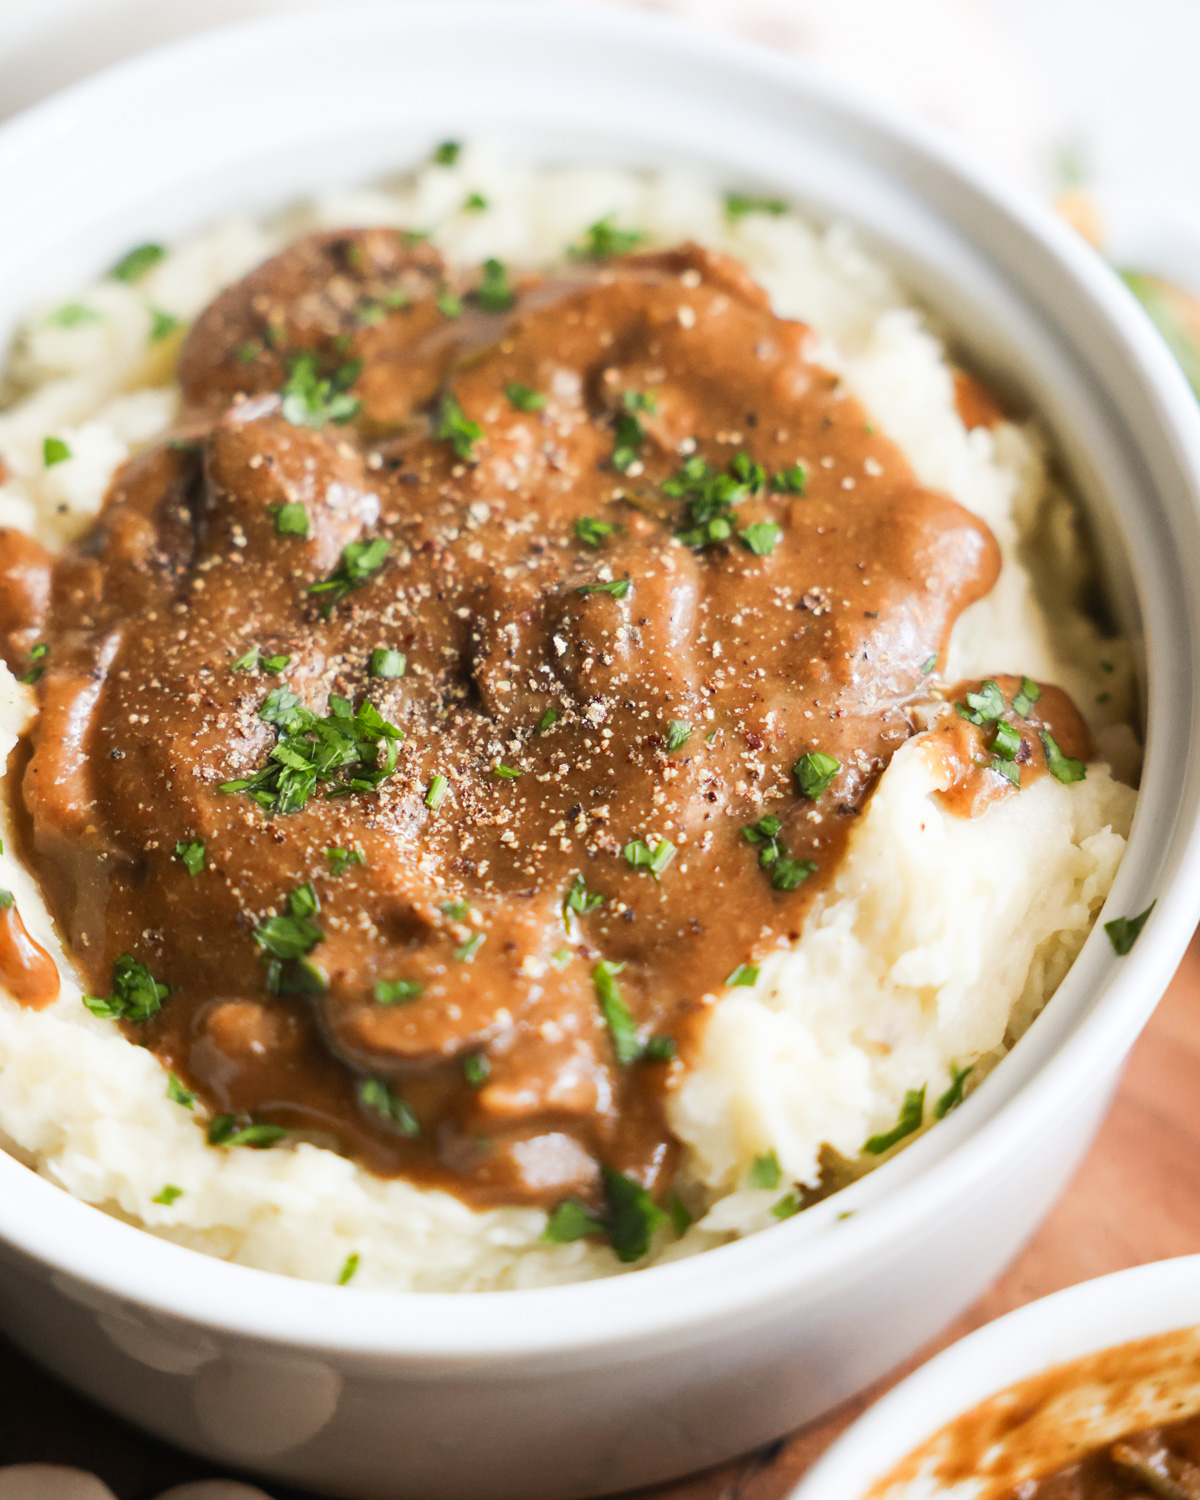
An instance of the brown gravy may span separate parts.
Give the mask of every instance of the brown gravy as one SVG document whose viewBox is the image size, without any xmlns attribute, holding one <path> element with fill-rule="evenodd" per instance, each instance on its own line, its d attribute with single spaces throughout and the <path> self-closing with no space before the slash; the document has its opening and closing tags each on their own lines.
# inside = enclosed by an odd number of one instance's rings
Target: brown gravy
<svg viewBox="0 0 1200 1500">
<path fill-rule="evenodd" d="M 302 239 L 217 299 L 192 328 L 179 359 L 185 406 L 173 438 L 124 466 L 91 530 L 51 568 L 10 534 L 0 538 L 0 566 L 22 580 L 3 625 L 13 658 L 38 642 L 40 712 L 23 753 L 24 850 L 95 996 L 116 998 L 129 1030 L 219 1113 L 280 1126 L 348 1152 L 377 1172 L 444 1184 L 474 1203 L 598 1200 L 601 1163 L 656 1192 L 669 1180 L 675 1155 L 661 1100 L 711 997 L 736 970 L 797 939 L 808 904 L 834 872 L 857 814 L 900 743 L 959 612 L 993 585 L 999 554 L 984 524 L 943 495 L 926 490 L 835 377 L 805 357 L 806 328 L 778 318 L 739 264 L 691 246 L 513 283 L 496 264 L 459 281 L 428 245 L 394 230 L 350 231 Z M 948 732 L 946 754 L 987 756 L 994 720 L 971 738 Z M 1031 775 L 1042 752 L 1035 733 L 1023 740 Z M 128 953 L 143 978 L 112 976 Z"/>
</svg>

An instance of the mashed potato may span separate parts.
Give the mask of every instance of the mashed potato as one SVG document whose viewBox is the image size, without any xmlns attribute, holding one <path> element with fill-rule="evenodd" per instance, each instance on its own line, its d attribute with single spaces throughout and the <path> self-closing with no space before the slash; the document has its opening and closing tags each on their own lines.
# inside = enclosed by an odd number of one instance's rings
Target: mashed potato
<svg viewBox="0 0 1200 1500">
<path fill-rule="evenodd" d="M 847 856 L 792 951 L 763 964 L 757 986 L 716 995 L 700 1058 L 673 1093 L 668 1116 L 685 1149 L 678 1187 L 697 1220 L 679 1240 L 664 1232 L 657 1256 L 677 1258 L 774 1223 L 787 1184 L 817 1185 L 824 1147 L 854 1166 L 868 1137 L 891 1129 L 911 1091 L 925 1089 L 926 1121 L 965 1068 L 968 1090 L 1035 1017 L 1078 952 L 1110 887 L 1128 835 L 1136 770 L 1129 655 L 1122 642 L 1103 639 L 1081 606 L 1088 575 L 1072 506 L 1048 478 L 1037 428 L 1009 423 L 967 430 L 954 407 L 954 371 L 935 331 L 844 229 L 818 230 L 793 214 L 751 212 L 730 222 L 719 194 L 693 180 L 594 170 L 528 173 L 480 152 L 464 151 L 452 167 L 433 166 L 389 188 L 331 196 L 267 226 L 230 222 L 172 250 L 132 286 L 108 279 L 32 316 L 13 351 L 0 427 L 0 518 L 57 547 L 87 525 L 118 465 L 170 425 L 178 400 L 170 378 L 180 330 L 216 293 L 301 231 L 357 223 L 431 226 L 436 244 L 456 264 L 495 255 L 515 265 L 544 265 L 604 214 L 645 229 L 660 243 L 692 238 L 737 256 L 769 291 L 776 311 L 811 324 L 820 360 L 839 371 L 884 431 L 902 446 L 922 483 L 945 490 L 988 523 L 1002 548 L 999 584 L 959 619 L 950 648 L 947 679 L 1019 672 L 1065 686 L 1086 716 L 1103 758 L 1072 786 L 1046 777 L 972 821 L 949 815 L 933 796 L 945 775 L 918 737 L 896 754 L 853 834 Z M 0 996 L 0 1140 L 11 1152 L 72 1194 L 183 1244 L 250 1265 L 329 1282 L 357 1255 L 355 1285 L 436 1291 L 512 1288 L 612 1274 L 622 1269 L 610 1250 L 590 1242 L 545 1245 L 540 1209 L 471 1210 L 448 1194 L 376 1177 L 343 1157 L 308 1144 L 271 1151 L 222 1151 L 206 1146 L 194 1113 L 167 1098 L 162 1064 L 87 1010 L 31 878 L 8 853 L 0 857 L 0 884 L 14 891 L 29 930 L 56 957 L 65 982 L 58 1002 L 36 1014 Z M 0 736 L 6 756 L 34 708 L 33 694 L 4 673 L 0 685 Z M 47 435 L 62 439 L 72 456 L 47 468 L 42 449 Z M 773 1154 L 781 1177 L 765 1187 L 754 1163 Z M 472 193 L 489 206 L 463 207 Z"/>
</svg>

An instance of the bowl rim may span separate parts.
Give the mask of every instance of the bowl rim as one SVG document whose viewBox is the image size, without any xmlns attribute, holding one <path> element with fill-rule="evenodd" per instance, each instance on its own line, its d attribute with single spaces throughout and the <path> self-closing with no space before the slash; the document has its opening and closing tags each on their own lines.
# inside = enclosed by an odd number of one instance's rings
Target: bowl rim
<svg viewBox="0 0 1200 1500">
<path fill-rule="evenodd" d="M 873 1208 L 801 1243 L 802 1218 L 700 1255 L 605 1280 L 470 1296 L 470 1319 L 450 1315 L 463 1306 L 461 1293 L 344 1290 L 210 1258 L 126 1224 L 52 1186 L 14 1159 L 0 1154 L 0 1241 L 49 1268 L 68 1295 L 114 1297 L 130 1308 L 284 1346 L 476 1360 L 526 1355 L 568 1355 L 770 1318 L 781 1294 L 797 1305 L 844 1281 L 899 1239 L 918 1237 L 937 1221 L 938 1210 L 1003 1170 L 1014 1134 L 1033 1141 L 1061 1110 L 1062 1090 L 1081 1100 L 1131 1044 L 1178 963 L 1200 910 L 1200 832 L 1194 822 L 1173 832 L 1177 866 L 1136 949 L 1100 977 L 1092 1009 L 989 1121 Z M 636 46 L 669 44 L 676 67 L 700 61 L 736 81 L 782 86 L 834 117 L 906 151 L 925 173 L 987 207 L 1036 254 L 1067 274 L 1138 377 L 1173 436 L 1176 461 L 1188 481 L 1191 520 L 1200 508 L 1200 417 L 1182 374 L 1132 298 L 1087 246 L 1039 204 L 1023 201 L 935 131 L 814 72 L 803 64 L 729 36 L 623 10 L 551 10 L 535 0 L 410 0 L 402 6 L 361 3 L 243 21 L 160 46 L 73 85 L 0 127 L 0 182 L 9 166 L 81 128 L 87 118 L 173 68 L 186 70 L 241 49 L 275 44 L 281 36 L 314 47 L 333 31 L 367 28 L 402 12 L 406 27 L 527 27 L 579 47 L 598 40 Z M 1190 659 L 1200 656 L 1196 623 L 1188 621 Z M 1164 709 L 1151 693 L 1151 728 Z"/>
<path fill-rule="evenodd" d="M 967 1334 L 912 1372 L 847 1428 L 789 1494 L 789 1500 L 864 1500 L 868 1490 L 909 1454 L 959 1416 L 1023 1380 L 1097 1352 L 1156 1335 L 1185 1330 L 1200 1324 L 1200 1253 L 1146 1263 L 1085 1281 L 1027 1303 Z"/>
</svg>

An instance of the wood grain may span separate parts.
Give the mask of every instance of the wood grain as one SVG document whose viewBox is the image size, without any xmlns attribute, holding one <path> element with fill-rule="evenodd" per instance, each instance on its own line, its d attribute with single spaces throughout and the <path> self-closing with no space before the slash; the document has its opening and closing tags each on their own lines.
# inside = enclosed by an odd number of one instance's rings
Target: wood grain
<svg viewBox="0 0 1200 1500">
<path fill-rule="evenodd" d="M 1200 1251 L 1200 943 L 1195 940 L 1167 994 L 1133 1053 L 1114 1106 L 1088 1159 L 1062 1200 L 1020 1257 L 974 1307 L 904 1368 L 832 1415 L 766 1450 L 664 1488 L 642 1491 L 637 1500 L 782 1500 L 810 1464 L 862 1409 L 921 1360 L 974 1327 L 1035 1298 L 1087 1278 L 1155 1259 Z M 51 1378 L 24 1356 L 0 1342 L 0 1464 L 37 1461 L 73 1464 L 99 1473 L 121 1500 L 150 1500 L 169 1484 L 216 1475 L 215 1468 L 147 1437 L 107 1415 Z M 297 1492 L 271 1485 L 276 1500 L 306 1500 Z"/>
</svg>

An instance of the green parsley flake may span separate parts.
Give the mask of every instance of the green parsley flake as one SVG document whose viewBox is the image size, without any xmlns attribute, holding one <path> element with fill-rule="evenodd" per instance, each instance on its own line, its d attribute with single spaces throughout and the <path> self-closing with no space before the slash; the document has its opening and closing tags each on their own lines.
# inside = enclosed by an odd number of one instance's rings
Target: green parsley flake
<svg viewBox="0 0 1200 1500">
<path fill-rule="evenodd" d="M 755 556 L 770 556 L 782 538 L 783 531 L 776 523 L 767 521 L 753 523 L 738 534 L 741 541 Z"/>
<path fill-rule="evenodd" d="M 259 646 L 253 646 L 229 666 L 230 672 L 253 672 L 258 669 L 260 657 L 260 650 Z"/>
<path fill-rule="evenodd" d="M 684 545 L 700 548 L 729 539 L 733 534 L 732 514 L 735 507 L 751 495 L 761 493 L 766 484 L 766 475 L 761 465 L 742 452 L 734 456 L 725 473 L 714 471 L 700 455 L 690 456 L 678 471 L 661 485 L 664 496 L 687 500 L 687 523 L 674 533 Z"/>
<path fill-rule="evenodd" d="M 483 429 L 480 424 L 466 417 L 456 397 L 450 393 L 445 393 L 441 403 L 435 437 L 439 440 L 449 441 L 457 458 L 466 462 L 474 462 L 474 444 L 483 438 Z"/>
<path fill-rule="evenodd" d="M 14 906 L 14 897 L 12 892 L 8 890 L 0 890 L 0 911 L 10 911 Z"/>
<path fill-rule="evenodd" d="M 424 800 L 425 804 L 430 810 L 435 811 L 439 808 L 444 799 L 449 786 L 448 778 L 441 773 L 435 773 L 431 779 Z"/>
<path fill-rule="evenodd" d="M 1039 733 L 1045 751 L 1048 769 L 1055 779 L 1064 784 L 1071 784 L 1086 779 L 1086 766 L 1082 761 L 1068 757 L 1063 753 L 1055 740 L 1048 730 L 1042 728 Z"/>
<path fill-rule="evenodd" d="M 944 1093 L 938 1098 L 934 1106 L 934 1118 L 940 1120 L 959 1105 L 963 1100 L 965 1083 L 974 1068 L 974 1064 L 962 1069 L 951 1063 L 951 1083 Z"/>
<path fill-rule="evenodd" d="M 985 764 L 987 769 L 1003 777 L 1014 787 L 1019 789 L 1021 785 L 1020 767 L 1014 759 L 999 756 L 995 756 Z"/>
<path fill-rule="evenodd" d="M 434 164 L 447 167 L 455 165 L 459 159 L 462 149 L 462 143 L 456 140 L 445 140 L 435 148 L 431 159 Z"/>
<path fill-rule="evenodd" d="M 770 486 L 771 490 L 776 493 L 790 494 L 803 496 L 807 481 L 807 472 L 803 464 L 797 463 L 773 475 Z"/>
<path fill-rule="evenodd" d="M 357 1273 L 361 1262 L 361 1258 L 359 1252 L 353 1252 L 346 1257 L 337 1279 L 337 1286 L 347 1286 Z"/>
<path fill-rule="evenodd" d="M 631 578 L 627 576 L 622 578 L 609 581 L 595 583 L 576 587 L 575 592 L 582 595 L 605 594 L 617 599 L 624 599 L 630 591 L 632 584 Z"/>
<path fill-rule="evenodd" d="M 177 841 L 174 851 L 175 856 L 184 866 L 190 876 L 194 877 L 200 874 L 204 868 L 206 855 L 204 840 Z"/>
<path fill-rule="evenodd" d="M 724 204 L 725 216 L 730 223 L 736 223 L 751 213 L 759 213 L 774 216 L 780 216 L 787 212 L 787 205 L 784 200 L 772 197 L 758 197 L 735 193 L 730 193 L 725 196 Z"/>
<path fill-rule="evenodd" d="M 410 1106 L 389 1088 L 383 1080 L 378 1078 L 370 1078 L 361 1081 L 357 1088 L 357 1097 L 362 1107 L 397 1133 L 407 1138 L 414 1138 L 420 1134 L 419 1123 Z"/>
<path fill-rule="evenodd" d="M 166 255 L 166 250 L 158 243 L 146 243 L 133 248 L 113 267 L 110 273 L 112 278 L 127 283 L 133 283 L 143 276 Z"/>
<path fill-rule="evenodd" d="M 376 326 L 386 318 L 386 309 L 381 303 L 368 300 L 359 304 L 355 310 L 355 319 L 359 326 L 368 327 Z"/>
<path fill-rule="evenodd" d="M 288 1131 L 284 1128 L 275 1124 L 261 1123 L 252 1123 L 239 1129 L 235 1129 L 215 1142 L 212 1137 L 212 1126 L 219 1120 L 233 1120 L 232 1116 L 218 1116 L 210 1125 L 209 1137 L 210 1143 L 231 1147 L 245 1147 L 258 1150 L 270 1149 L 286 1138 Z"/>
<path fill-rule="evenodd" d="M 774 889 L 782 891 L 791 891 L 796 889 L 811 875 L 816 871 L 817 865 L 812 860 L 799 860 L 786 856 L 776 859 L 771 868 L 771 884 Z"/>
<path fill-rule="evenodd" d="M 471 1088 L 478 1089 L 483 1087 L 489 1078 L 491 1070 L 490 1060 L 486 1054 L 477 1052 L 468 1054 L 463 1058 L 462 1069 L 464 1079 Z"/>
<path fill-rule="evenodd" d="M 319 900 L 311 883 L 295 888 L 288 897 L 286 913 L 265 918 L 254 930 L 254 939 L 262 949 L 276 959 L 287 961 L 305 957 L 324 940 L 324 934 L 310 919 L 319 912 Z"/>
<path fill-rule="evenodd" d="M 616 979 L 626 965 L 602 959 L 593 969 L 593 984 L 602 1015 L 607 1025 L 617 1061 L 622 1066 L 627 1066 L 639 1060 L 643 1054 L 643 1049 L 634 1020 L 623 999 Z"/>
<path fill-rule="evenodd" d="M 470 914 L 470 906 L 466 900 L 459 898 L 445 901 L 440 906 L 441 913 L 453 921 L 460 922 L 466 921 Z"/>
<path fill-rule="evenodd" d="M 447 289 L 443 289 L 435 300 L 435 306 L 442 315 L 449 319 L 457 319 L 462 315 L 463 309 L 462 299 Z"/>
<path fill-rule="evenodd" d="M 325 857 L 330 866 L 329 873 L 332 878 L 338 878 L 352 865 L 366 866 L 365 857 L 359 849 L 336 846 L 325 849 Z"/>
<path fill-rule="evenodd" d="M 32 647 L 29 653 L 29 667 L 19 680 L 26 685 L 32 685 L 38 682 L 44 673 L 49 651 L 48 644 L 39 642 Z"/>
<path fill-rule="evenodd" d="M 505 385 L 505 396 L 515 409 L 525 413 L 533 413 L 541 410 L 547 405 L 547 397 L 533 387 L 514 381 Z"/>
<path fill-rule="evenodd" d="M 126 1020 L 135 1023 L 143 1023 L 156 1017 L 170 991 L 170 986 L 154 979 L 149 969 L 128 953 L 124 953 L 114 962 L 112 972 L 112 994 L 105 998 L 84 995 L 83 1003 L 92 1013 L 102 1018 Z"/>
<path fill-rule="evenodd" d="M 641 446 L 647 434 L 636 412 L 644 408 L 636 404 L 640 393 L 627 390 L 623 398 L 625 409 L 617 413 L 613 421 L 614 443 L 611 459 L 613 468 L 622 473 L 627 472 L 640 457 Z"/>
<path fill-rule="evenodd" d="M 90 323 L 101 321 L 101 315 L 91 308 L 81 303 L 76 302 L 65 304 L 47 317 L 46 322 L 50 325 L 67 328 L 80 326 Z"/>
<path fill-rule="evenodd" d="M 683 747 L 688 741 L 692 734 L 692 727 L 684 721 L 672 720 L 669 724 L 665 748 L 668 753 L 673 753 Z"/>
<path fill-rule="evenodd" d="M 614 531 L 614 525 L 589 516 L 576 518 L 573 528 L 576 538 L 589 548 L 598 549 L 602 544 L 604 539 Z"/>
<path fill-rule="evenodd" d="M 409 1003 L 419 998 L 423 991 L 422 983 L 414 980 L 401 979 L 397 980 L 380 980 L 375 983 L 373 993 L 375 1002 L 382 1005 L 389 1006 Z"/>
<path fill-rule="evenodd" d="M 373 678 L 388 679 L 397 679 L 404 676 L 406 668 L 406 655 L 392 648 L 378 647 L 372 651 L 368 665 L 368 675 Z"/>
<path fill-rule="evenodd" d="M 465 198 L 463 204 L 463 210 L 467 212 L 480 212 L 486 210 L 489 206 L 488 201 L 480 192 L 472 191 Z"/>
<path fill-rule="evenodd" d="M 674 1038 L 664 1035 L 652 1035 L 648 1039 L 643 1050 L 643 1058 L 650 1062 L 669 1062 L 675 1058 L 677 1051 L 677 1045 Z"/>
<path fill-rule="evenodd" d="M 483 277 L 473 294 L 477 305 L 487 312 L 500 312 L 511 308 L 517 299 L 509 282 L 507 269 L 502 262 L 493 257 L 484 261 L 482 268 Z"/>
<path fill-rule="evenodd" d="M 983 682 L 978 692 L 969 692 L 966 696 L 966 704 L 956 703 L 956 708 L 961 717 L 980 727 L 1001 719 L 1006 711 L 1006 705 L 1002 694 L 996 681 L 990 679 Z"/>
<path fill-rule="evenodd" d="M 1028 677 L 1023 675 L 1019 691 L 1013 701 L 1013 711 L 1022 717 L 1027 717 L 1032 707 L 1041 698 L 1041 689 L 1038 684 Z"/>
<path fill-rule="evenodd" d="M 938 663 L 938 657 L 936 652 L 927 658 L 921 665 L 920 669 L 922 676 L 928 676 L 936 670 Z"/>
<path fill-rule="evenodd" d="M 725 982 L 727 987 L 752 987 L 757 984 L 759 976 L 759 970 L 757 966 L 741 964 L 728 976 Z"/>
<path fill-rule="evenodd" d="M 172 314 L 157 308 L 151 308 L 151 326 L 148 337 L 151 344 L 160 343 L 170 336 L 174 331 L 180 327 L 180 320 Z"/>
<path fill-rule="evenodd" d="M 569 248 L 568 254 L 575 258 L 602 261 L 627 253 L 647 239 L 645 232 L 634 229 L 622 229 L 615 226 L 615 214 L 609 214 L 588 227 L 578 242 Z"/>
<path fill-rule="evenodd" d="M 605 1233 L 605 1225 L 601 1217 L 577 1199 L 566 1199 L 558 1204 L 549 1215 L 541 1237 L 543 1242 L 556 1244 L 569 1243 L 593 1235 Z"/>
<path fill-rule="evenodd" d="M 1157 901 L 1152 901 L 1149 907 L 1137 916 L 1117 918 L 1105 923 L 1105 930 L 1117 955 L 1124 956 L 1129 953 L 1141 932 Z"/>
<path fill-rule="evenodd" d="M 281 653 L 261 658 L 259 665 L 266 675 L 276 676 L 283 672 L 292 659 L 289 654 Z"/>
<path fill-rule="evenodd" d="M 792 1191 L 783 1196 L 771 1209 L 773 1216 L 782 1221 L 796 1215 L 802 1209 L 802 1204 L 796 1192 Z"/>
<path fill-rule="evenodd" d="M 746 1186 L 755 1189 L 774 1189 L 779 1186 L 782 1176 L 782 1169 L 774 1149 L 756 1157 L 746 1176 Z"/>
<path fill-rule="evenodd" d="M 463 942 L 454 952 L 454 959 L 459 962 L 471 962 L 486 940 L 485 933 L 476 932 Z"/>
<path fill-rule="evenodd" d="M 992 748 L 995 755 L 1006 761 L 1013 761 L 1020 749 L 1022 742 L 1021 734 L 1008 720 L 1001 720 L 997 722 Z"/>
<path fill-rule="evenodd" d="M 800 793 L 810 800 L 817 800 L 829 786 L 841 768 L 840 762 L 832 756 L 820 751 L 810 751 L 801 756 L 793 766 L 793 775 Z"/>
<path fill-rule="evenodd" d="M 647 869 L 656 880 L 661 875 L 673 860 L 677 852 L 676 846 L 668 840 L 664 839 L 657 842 L 652 849 L 644 839 L 633 839 L 623 847 L 622 854 L 628 865 L 635 869 Z"/>
<path fill-rule="evenodd" d="M 194 1092 L 187 1090 L 173 1072 L 168 1071 L 166 1095 L 167 1099 L 189 1110 L 193 1109 L 197 1096 Z"/>
<path fill-rule="evenodd" d="M 584 915 L 603 905 L 606 898 L 602 894 L 588 890 L 582 874 L 577 872 L 563 900 L 563 913 L 565 921 L 569 912 L 580 916 Z"/>
<path fill-rule="evenodd" d="M 291 359 L 288 378 L 281 391 L 281 413 L 289 424 L 317 429 L 329 423 L 343 426 L 361 410 L 362 400 L 349 394 L 349 390 L 363 369 L 361 359 L 345 363 L 329 376 L 320 376 L 317 357 L 310 353 L 303 353 Z"/>
<path fill-rule="evenodd" d="M 553 708 L 548 708 L 543 715 L 538 724 L 538 728 L 539 732 L 544 732 L 553 726 L 558 721 L 558 712 Z"/>
<path fill-rule="evenodd" d="M 49 468 L 70 459 L 72 455 L 71 448 L 61 439 L 54 436 L 46 436 L 43 443 L 43 457 L 44 467 Z"/>
<path fill-rule="evenodd" d="M 691 1226 L 694 1221 L 694 1217 L 677 1193 L 672 1193 L 669 1204 L 669 1211 L 673 1228 L 677 1238 L 681 1238 Z"/>
<path fill-rule="evenodd" d="M 276 534 L 307 537 L 309 533 L 309 518 L 305 506 L 299 502 L 289 502 L 271 506 Z"/>
<path fill-rule="evenodd" d="M 378 537 L 368 540 L 361 540 L 349 543 L 343 549 L 338 567 L 330 578 L 310 587 L 309 593 L 325 596 L 323 612 L 327 617 L 334 606 L 351 591 L 360 587 L 382 567 L 390 551 L 390 543 L 386 538 Z"/>
<path fill-rule="evenodd" d="M 568 947 L 564 946 L 554 950 L 550 956 L 550 961 L 560 972 L 573 960 L 574 952 Z"/>
<path fill-rule="evenodd" d="M 873 1155 L 881 1155 L 919 1129 L 923 1121 L 924 1111 L 925 1085 L 918 1090 L 908 1090 L 901 1108 L 897 1124 L 890 1131 L 870 1137 L 864 1144 L 864 1151 Z"/>
<path fill-rule="evenodd" d="M 648 1253 L 654 1233 L 668 1222 L 668 1216 L 654 1201 L 644 1187 L 628 1176 L 602 1165 L 602 1170 L 606 1199 L 606 1223 L 610 1244 L 622 1263 L 631 1263 L 641 1259 Z"/>
<path fill-rule="evenodd" d="M 183 1189 L 173 1184 L 167 1184 L 151 1199 L 153 1203 L 165 1206 L 170 1206 L 185 1194 Z"/>
<path fill-rule="evenodd" d="M 794 890 L 817 869 L 815 863 L 809 860 L 796 860 L 787 855 L 785 848 L 779 838 L 782 823 L 773 815 L 766 815 L 754 824 L 743 827 L 742 832 L 747 841 L 758 849 L 759 865 L 770 871 L 772 888 L 783 891 Z"/>
<path fill-rule="evenodd" d="M 520 778 L 523 773 L 518 769 L 502 764 L 498 764 L 492 767 L 492 773 L 497 779 L 514 781 Z"/>
</svg>

